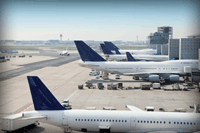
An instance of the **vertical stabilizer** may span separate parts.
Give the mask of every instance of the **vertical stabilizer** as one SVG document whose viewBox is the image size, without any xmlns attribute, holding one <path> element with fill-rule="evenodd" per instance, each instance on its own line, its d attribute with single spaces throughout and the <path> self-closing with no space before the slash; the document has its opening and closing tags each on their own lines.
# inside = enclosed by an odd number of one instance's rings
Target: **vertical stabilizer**
<svg viewBox="0 0 200 133">
<path fill-rule="evenodd" d="M 96 61 L 98 62 L 103 61 L 107 61 L 103 58 L 91 48 L 82 41 L 74 41 L 78 50 L 79 53 L 81 57 L 82 61 Z"/>
<path fill-rule="evenodd" d="M 122 54 L 117 50 L 119 49 L 115 49 L 116 54 L 119 54 L 117 55 Z"/>
<path fill-rule="evenodd" d="M 109 55 L 113 54 L 110 50 L 106 49 L 105 45 L 104 44 L 100 44 L 104 54 Z"/>
<path fill-rule="evenodd" d="M 126 52 L 127 60 L 128 61 L 136 61 L 134 57 L 128 52 Z"/>
<path fill-rule="evenodd" d="M 119 50 L 120 49 L 111 42 L 104 41 L 106 49 L 111 50 L 115 50 L 115 49 Z"/>
<path fill-rule="evenodd" d="M 27 76 L 28 81 L 31 92 L 34 105 L 34 107 L 36 111 L 49 110 L 65 110 L 67 109 L 63 107 L 52 94 L 43 83 L 37 76 Z"/>
</svg>

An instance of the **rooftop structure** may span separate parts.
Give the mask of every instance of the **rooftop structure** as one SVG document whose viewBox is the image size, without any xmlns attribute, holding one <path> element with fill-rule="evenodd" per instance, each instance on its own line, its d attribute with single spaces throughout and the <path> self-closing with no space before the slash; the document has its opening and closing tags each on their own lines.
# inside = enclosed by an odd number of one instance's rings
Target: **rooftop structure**
<svg viewBox="0 0 200 133">
<path fill-rule="evenodd" d="M 165 26 L 161 27 L 158 27 L 157 31 L 158 29 L 158 31 L 154 33 L 151 33 L 148 37 L 149 43 L 150 45 L 155 44 L 166 44 L 168 43 L 168 39 L 172 39 L 173 38 L 172 33 L 173 35 L 173 28 L 168 26 L 167 27 Z"/>
</svg>

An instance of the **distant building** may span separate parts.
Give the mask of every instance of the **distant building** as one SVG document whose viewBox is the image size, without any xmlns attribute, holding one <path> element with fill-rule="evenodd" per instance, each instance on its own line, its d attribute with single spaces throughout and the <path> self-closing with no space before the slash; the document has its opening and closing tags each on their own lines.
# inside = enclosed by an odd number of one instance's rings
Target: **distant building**
<svg viewBox="0 0 200 133">
<path fill-rule="evenodd" d="M 169 44 L 168 51 L 169 59 L 173 58 L 178 59 L 179 57 L 179 39 L 169 39 L 169 41 L 168 46 Z"/>
<path fill-rule="evenodd" d="M 5 40 L 5 42 L 14 42 L 16 40 Z"/>
<path fill-rule="evenodd" d="M 179 55 L 179 59 L 198 59 L 198 50 L 200 47 L 200 38 L 181 38 L 180 42 L 179 43 L 180 48 L 179 46 L 179 53 L 180 51 Z"/>
<path fill-rule="evenodd" d="M 156 44 L 157 53 L 160 54 L 161 54 L 161 45 L 159 43 L 157 46 Z"/>
<path fill-rule="evenodd" d="M 200 49 L 198 51 L 199 55 L 199 59 L 198 57 L 199 60 L 199 64 L 198 69 L 200 72 Z"/>
<path fill-rule="evenodd" d="M 173 28 L 168 26 L 164 26 L 162 27 L 158 27 L 157 32 L 153 33 L 151 33 L 148 37 L 148 42 L 151 48 L 151 45 L 156 44 L 167 44 L 169 39 L 172 39 L 173 37 Z"/>
<path fill-rule="evenodd" d="M 0 44 L 5 44 L 5 40 L 0 40 Z"/>
<path fill-rule="evenodd" d="M 196 35 L 191 35 L 187 37 L 189 38 L 200 38 L 200 34 Z"/>
<path fill-rule="evenodd" d="M 151 45 L 150 46 L 151 49 L 156 49 L 156 44 L 153 44 Z"/>
<path fill-rule="evenodd" d="M 168 44 L 163 44 L 165 45 L 161 45 L 161 55 L 168 55 Z"/>
<path fill-rule="evenodd" d="M 158 27 L 158 29 L 157 27 L 158 33 L 165 33 L 169 34 L 169 38 L 172 39 L 173 37 L 173 28 L 168 26 L 164 26 L 162 27 Z"/>
</svg>

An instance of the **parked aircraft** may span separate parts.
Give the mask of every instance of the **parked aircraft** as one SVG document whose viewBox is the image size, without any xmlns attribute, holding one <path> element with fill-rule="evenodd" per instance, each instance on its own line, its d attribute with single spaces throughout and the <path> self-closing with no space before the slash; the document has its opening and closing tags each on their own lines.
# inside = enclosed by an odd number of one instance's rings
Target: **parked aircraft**
<svg viewBox="0 0 200 133">
<path fill-rule="evenodd" d="M 69 130 L 73 130 L 85 132 L 98 132 L 102 133 L 119 132 L 137 132 L 142 133 L 142 132 L 165 131 L 188 132 L 200 131 L 200 114 L 195 112 L 197 111 L 195 109 L 193 113 L 168 112 L 156 112 L 144 111 L 134 106 L 126 105 L 131 111 L 117 111 L 95 110 L 66 110 L 57 100 L 42 82 L 37 76 L 27 76 L 31 92 L 34 105 L 35 111 L 27 111 L 21 113 L 22 117 L 21 119 L 33 119 L 41 122 L 46 123 L 57 126 L 63 128 L 65 132 Z"/>
<path fill-rule="evenodd" d="M 112 53 L 110 50 L 106 49 L 105 45 L 104 44 L 100 44 L 103 52 L 105 56 L 112 60 L 120 61 L 124 60 L 128 60 L 127 59 L 126 53 L 125 55 L 120 53 L 117 49 L 115 49 L 116 53 L 117 54 Z M 133 53 L 132 57 L 133 55 L 136 60 L 151 61 L 164 61 L 169 60 L 169 56 L 167 55 L 144 55 L 140 54 L 134 55 Z"/>
<path fill-rule="evenodd" d="M 66 50 L 61 52 L 60 55 L 64 56 L 65 55 L 69 56 L 70 54 L 67 50 L 66 48 Z"/>
<path fill-rule="evenodd" d="M 115 49 L 120 50 L 118 51 L 122 54 L 126 54 L 124 53 L 128 52 L 132 54 L 156 54 L 157 52 L 158 51 L 153 49 L 149 49 L 135 50 L 121 50 L 115 45 L 111 42 L 108 42 L 106 41 L 104 42 L 107 49 L 113 51 L 117 50 Z"/>
<path fill-rule="evenodd" d="M 179 76 L 184 76 L 188 73 L 191 73 L 192 70 L 198 70 L 198 60 L 172 60 L 160 62 L 109 62 L 107 61 L 98 54 L 82 41 L 75 41 L 75 43 L 81 57 L 82 61 L 79 61 L 79 65 L 85 67 L 105 72 L 106 73 L 114 73 L 122 75 L 131 76 L 142 77 L 142 78 L 152 82 L 158 82 L 161 80 L 175 81 L 179 81 Z"/>
<path fill-rule="evenodd" d="M 104 54 L 106 57 L 109 57 L 109 55 L 113 55 L 114 57 L 114 55 L 111 51 L 106 49 L 104 44 L 100 44 Z M 126 55 L 127 59 L 125 60 L 130 61 L 136 61 L 134 57 L 128 52 L 126 52 Z"/>
</svg>

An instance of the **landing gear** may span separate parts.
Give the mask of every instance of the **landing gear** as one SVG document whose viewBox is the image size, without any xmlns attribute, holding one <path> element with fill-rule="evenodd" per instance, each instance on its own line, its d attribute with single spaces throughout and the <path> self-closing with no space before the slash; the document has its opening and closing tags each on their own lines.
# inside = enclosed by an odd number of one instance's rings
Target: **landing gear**
<svg viewBox="0 0 200 133">
<path fill-rule="evenodd" d="M 165 80 L 162 76 L 159 80 L 160 83 L 165 83 Z"/>
</svg>

